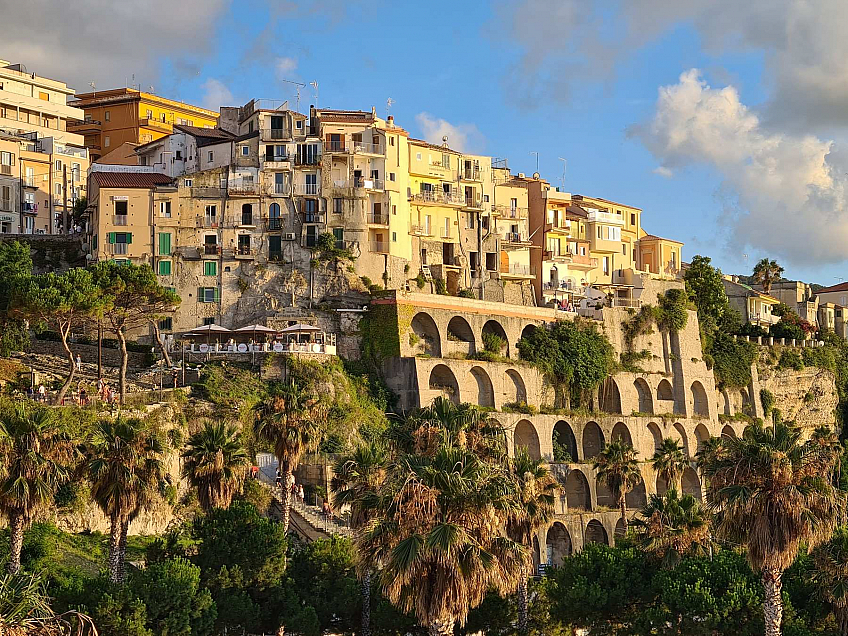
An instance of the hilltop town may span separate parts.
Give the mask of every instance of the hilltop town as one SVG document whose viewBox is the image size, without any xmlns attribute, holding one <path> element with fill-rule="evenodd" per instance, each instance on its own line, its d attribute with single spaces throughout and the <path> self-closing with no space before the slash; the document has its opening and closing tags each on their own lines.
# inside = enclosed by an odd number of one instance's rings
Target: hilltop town
<svg viewBox="0 0 848 636">
<path fill-rule="evenodd" d="M 128 87 L 76 94 L 62 82 L 39 76 L 20 65 L 0 61 L 0 250 L 19 242 L 31 260 L 32 282 L 1 294 L 3 318 L 33 332 L 27 345 L 6 347 L 22 378 L 3 377 L 9 394 L 49 399 L 88 408 L 87 396 L 154 413 L 170 426 L 195 416 L 251 421 L 262 385 L 302 380 L 335 408 L 334 448 L 325 437 L 279 476 L 282 460 L 273 443 L 251 445 L 253 474 L 275 496 L 275 514 L 305 542 L 353 534 L 357 524 L 349 506 L 336 520 L 303 500 L 291 510 L 288 476 L 329 506 L 335 471 L 327 457 L 343 454 L 373 434 L 341 414 L 348 409 L 358 417 L 408 416 L 434 409 L 471 409 L 503 432 L 507 455 L 545 463 L 558 487 L 548 516 L 526 533 L 532 576 L 543 576 L 591 544 L 616 545 L 640 511 L 670 490 L 706 502 L 710 451 L 722 440 L 741 440 L 747 427 L 793 421 L 807 441 L 823 430 L 837 431 L 845 408 L 848 283 L 827 287 L 782 279 L 779 264 L 765 260 L 749 279 L 720 273 L 705 256 L 686 255 L 682 241 L 651 234 L 652 212 L 593 193 L 566 192 L 541 175 L 512 171 L 506 159 L 460 152 L 447 136 L 438 143 L 415 138 L 391 114 L 381 118 L 373 107 L 293 109 L 287 100 L 253 99 L 242 105 L 223 104 L 217 112 Z M 181 520 L 179 506 L 162 506 L 127 517 L 124 535 L 163 533 Z M 53 304 L 31 290 L 62 287 L 41 274 L 65 275 L 89 270 L 87 298 Z M 610 446 L 636 452 L 626 489 L 607 476 L 601 458 Z M 107 530 L 110 522 L 91 501 L 83 514 L 60 514 L 62 530 Z M 148 275 L 141 309 L 115 291 L 123 268 Z M 166 471 L 176 498 L 192 488 L 173 461 Z M 234 377 L 245 393 L 226 402 L 215 392 Z M 681 458 L 670 473 L 655 462 L 670 445 Z M 120 394 L 104 400 L 104 377 Z"/>
</svg>

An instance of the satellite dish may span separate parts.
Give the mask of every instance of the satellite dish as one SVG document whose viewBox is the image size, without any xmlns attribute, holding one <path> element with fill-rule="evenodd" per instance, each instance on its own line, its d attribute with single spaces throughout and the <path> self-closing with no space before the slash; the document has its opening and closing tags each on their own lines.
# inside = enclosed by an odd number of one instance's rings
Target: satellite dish
<svg viewBox="0 0 848 636">
<path fill-rule="evenodd" d="M 540 179 L 540 173 L 538 172 L 534 172 L 532 176 L 533 179 Z"/>
</svg>

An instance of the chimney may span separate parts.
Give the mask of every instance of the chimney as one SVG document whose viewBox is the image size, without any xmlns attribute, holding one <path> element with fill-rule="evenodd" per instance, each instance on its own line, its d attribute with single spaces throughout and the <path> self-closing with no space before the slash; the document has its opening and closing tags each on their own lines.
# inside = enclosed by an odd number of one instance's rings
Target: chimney
<svg viewBox="0 0 848 636">
<path fill-rule="evenodd" d="M 376 110 L 374 106 L 371 107 L 371 112 L 372 116 L 376 116 Z"/>
<path fill-rule="evenodd" d="M 389 128 L 393 128 L 394 126 L 394 119 L 393 115 L 389 115 L 387 118 L 387 124 Z"/>
</svg>

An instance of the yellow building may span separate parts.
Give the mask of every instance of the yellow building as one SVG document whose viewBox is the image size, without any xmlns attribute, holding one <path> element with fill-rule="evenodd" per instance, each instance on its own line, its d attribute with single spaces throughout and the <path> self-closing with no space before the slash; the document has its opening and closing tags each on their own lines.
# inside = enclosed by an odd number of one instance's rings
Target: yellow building
<svg viewBox="0 0 848 636">
<path fill-rule="evenodd" d="M 217 112 L 129 88 L 121 88 L 80 94 L 71 105 L 85 112 L 83 120 L 69 125 L 68 129 L 85 137 L 85 146 L 90 149 L 94 160 L 110 152 L 125 142 L 144 144 L 172 133 L 174 124 L 202 127 L 216 127 L 219 116 Z"/>
<path fill-rule="evenodd" d="M 675 277 L 679 274 L 681 267 L 681 250 L 683 243 L 642 232 L 638 244 L 637 268 L 655 275 Z"/>
</svg>

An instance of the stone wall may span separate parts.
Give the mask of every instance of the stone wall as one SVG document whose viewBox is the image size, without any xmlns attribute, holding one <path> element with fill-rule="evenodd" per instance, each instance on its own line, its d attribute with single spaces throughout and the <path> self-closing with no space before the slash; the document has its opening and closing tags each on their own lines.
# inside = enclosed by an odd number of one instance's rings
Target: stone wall
<svg viewBox="0 0 848 636">
<path fill-rule="evenodd" d="M 55 355 L 64 359 L 66 355 L 61 343 L 57 341 L 40 340 L 32 338 L 29 349 L 32 353 Z M 84 363 L 96 364 L 98 357 L 98 348 L 96 344 L 90 344 L 70 343 L 70 347 L 74 355 L 78 354 Z M 102 347 L 102 357 L 104 366 L 115 367 L 120 366 L 120 350 L 111 348 Z M 135 368 L 145 368 L 150 365 L 146 363 L 147 353 L 129 352 L 128 366 Z"/>
<path fill-rule="evenodd" d="M 768 390 L 774 397 L 774 408 L 780 410 L 782 416 L 785 421 L 793 421 L 802 428 L 809 430 L 822 426 L 831 426 L 835 420 L 835 411 L 839 402 L 834 375 L 829 371 L 811 367 L 807 367 L 800 371 L 786 369 L 778 370 L 772 368 L 760 369 L 758 375 L 758 388 Z M 758 403 L 761 398 L 758 391 L 755 396 Z"/>
<path fill-rule="evenodd" d="M 38 274 L 53 272 L 58 273 L 74 267 L 84 267 L 86 264 L 84 238 L 80 235 L 50 235 L 36 234 L 32 235 L 22 234 L 0 236 L 0 242 L 9 241 L 19 241 L 29 244 L 33 265 L 33 273 Z"/>
</svg>

